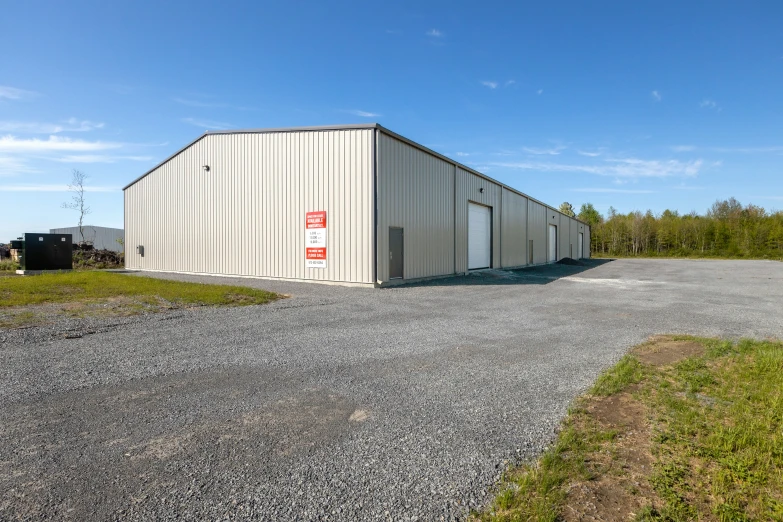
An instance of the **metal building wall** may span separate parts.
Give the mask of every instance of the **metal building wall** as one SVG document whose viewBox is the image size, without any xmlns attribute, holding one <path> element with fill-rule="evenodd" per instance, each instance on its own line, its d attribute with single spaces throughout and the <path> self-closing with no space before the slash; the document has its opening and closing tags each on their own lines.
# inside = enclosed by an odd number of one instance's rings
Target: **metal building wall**
<svg viewBox="0 0 783 522">
<path fill-rule="evenodd" d="M 502 188 L 502 197 L 501 244 L 501 262 L 503 267 L 514 267 L 528 264 L 527 250 L 528 198 L 506 189 Z"/>
<path fill-rule="evenodd" d="M 500 241 L 501 207 L 502 201 L 501 186 L 465 170 L 457 166 L 456 171 L 455 202 L 455 214 L 456 250 L 455 254 L 456 264 L 456 273 L 468 272 L 468 203 L 472 202 L 492 207 L 492 268 L 500 267 Z"/>
<path fill-rule="evenodd" d="M 124 230 L 115 228 L 90 226 L 83 226 L 85 241 L 91 242 L 96 249 L 101 249 L 110 250 L 116 252 L 121 252 L 125 249 L 117 240 L 124 240 Z M 50 233 L 57 234 L 72 234 L 74 242 L 81 242 L 81 234 L 78 226 L 73 227 L 67 227 L 50 229 Z"/>
<path fill-rule="evenodd" d="M 378 228 L 377 235 L 378 281 L 389 281 L 389 227 L 403 227 L 404 279 L 410 279 L 451 274 L 455 273 L 454 196 L 454 165 L 387 134 L 379 132 L 377 151 L 378 158 L 377 183 Z"/>
<path fill-rule="evenodd" d="M 578 234 L 580 223 L 576 220 L 569 217 L 570 243 L 573 249 L 573 254 L 571 257 L 578 259 L 583 256 L 578 252 Z"/>
<path fill-rule="evenodd" d="M 126 264 L 127 268 L 364 283 L 373 283 L 373 129 L 209 134 L 125 189 Z M 327 269 L 305 268 L 305 212 L 327 210 Z M 136 245 L 144 245 L 144 257 L 136 253 Z M 210 171 L 203 171 L 202 165 L 209 165 Z"/>
<path fill-rule="evenodd" d="M 547 261 L 548 222 L 547 215 L 548 209 L 537 202 L 530 200 L 528 206 L 528 240 L 533 239 L 533 264 L 545 264 Z"/>
<path fill-rule="evenodd" d="M 557 213 L 559 219 L 558 236 L 559 245 L 558 252 L 558 260 L 566 257 L 570 257 L 570 221 L 569 217 L 563 214 Z"/>
</svg>

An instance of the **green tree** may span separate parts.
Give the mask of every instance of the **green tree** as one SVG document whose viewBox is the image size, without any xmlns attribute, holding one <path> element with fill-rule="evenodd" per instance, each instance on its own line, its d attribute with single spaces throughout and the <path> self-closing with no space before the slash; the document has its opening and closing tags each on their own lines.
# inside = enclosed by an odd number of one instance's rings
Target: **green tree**
<svg viewBox="0 0 783 522">
<path fill-rule="evenodd" d="M 563 202 L 559 207 L 559 211 L 563 214 L 564 214 L 570 217 L 575 217 L 575 213 L 574 212 L 573 207 L 571 204 L 567 202 Z"/>
<path fill-rule="evenodd" d="M 577 217 L 582 221 L 588 224 L 592 227 L 597 225 L 603 221 L 603 217 L 595 208 L 591 203 L 585 203 L 581 205 L 579 213 Z"/>
</svg>

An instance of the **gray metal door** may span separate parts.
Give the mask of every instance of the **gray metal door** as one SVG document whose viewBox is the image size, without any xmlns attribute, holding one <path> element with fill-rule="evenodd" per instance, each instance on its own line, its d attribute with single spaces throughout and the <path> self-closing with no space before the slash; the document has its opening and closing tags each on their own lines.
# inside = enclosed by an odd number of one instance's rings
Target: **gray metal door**
<svg viewBox="0 0 783 522">
<path fill-rule="evenodd" d="M 403 278 L 404 254 L 403 228 L 390 227 L 389 232 L 389 278 L 392 279 Z"/>
</svg>

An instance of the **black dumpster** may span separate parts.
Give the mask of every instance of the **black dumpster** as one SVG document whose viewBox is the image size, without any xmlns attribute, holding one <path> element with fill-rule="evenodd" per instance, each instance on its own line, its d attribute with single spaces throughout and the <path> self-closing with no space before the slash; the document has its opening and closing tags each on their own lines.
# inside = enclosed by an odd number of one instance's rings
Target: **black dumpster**
<svg viewBox="0 0 783 522">
<path fill-rule="evenodd" d="M 69 270 L 73 268 L 72 255 L 72 234 L 62 234 L 26 233 L 23 250 L 19 260 L 20 267 L 24 270 Z"/>
</svg>

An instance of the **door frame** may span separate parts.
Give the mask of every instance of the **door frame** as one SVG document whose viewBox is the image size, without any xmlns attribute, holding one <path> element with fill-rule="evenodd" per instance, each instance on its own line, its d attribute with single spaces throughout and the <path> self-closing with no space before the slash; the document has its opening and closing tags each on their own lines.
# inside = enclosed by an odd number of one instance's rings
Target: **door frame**
<svg viewBox="0 0 783 522">
<path fill-rule="evenodd" d="M 489 269 L 493 268 L 494 264 L 494 211 L 493 206 L 478 202 L 468 199 L 466 209 L 466 240 L 465 244 L 466 248 L 466 263 L 465 265 L 468 271 L 473 270 L 482 270 L 480 269 L 469 269 L 469 248 L 470 226 L 470 204 L 487 208 L 489 212 L 490 243 L 489 248 Z"/>
<path fill-rule="evenodd" d="M 558 225 L 550 223 L 549 222 L 547 232 L 547 263 L 556 263 L 558 259 L 559 249 L 559 237 Z M 550 242 L 551 238 L 550 232 L 553 227 L 555 231 L 554 244 L 554 259 L 550 261 L 549 256 L 552 251 Z"/>
<path fill-rule="evenodd" d="M 402 264 L 401 268 L 402 272 L 400 276 L 393 277 L 391 274 L 391 263 L 389 263 L 389 267 L 388 274 L 389 280 L 404 279 L 404 227 L 394 226 L 389 226 L 389 232 L 388 236 L 389 242 L 389 253 L 391 254 L 392 251 L 391 246 L 391 230 L 393 229 L 400 230 L 401 240 L 401 247 L 402 251 L 399 253 L 402 257 Z"/>
</svg>

